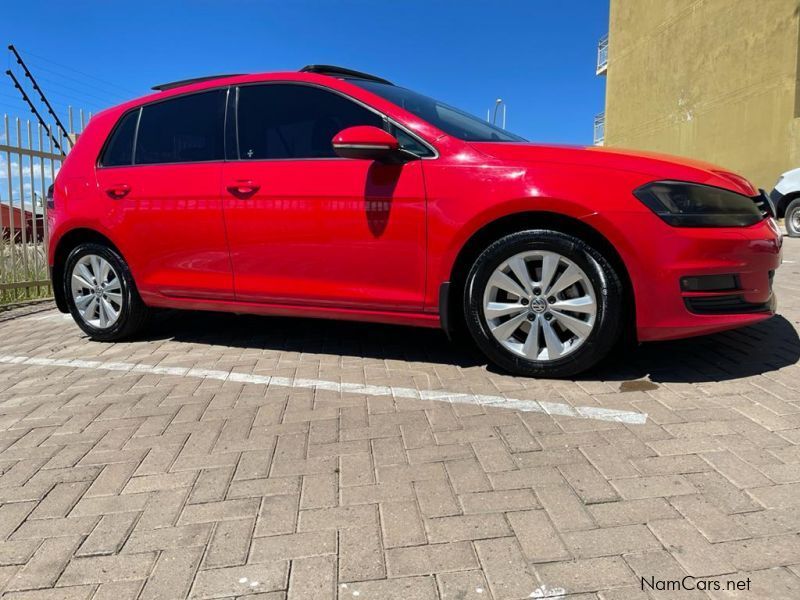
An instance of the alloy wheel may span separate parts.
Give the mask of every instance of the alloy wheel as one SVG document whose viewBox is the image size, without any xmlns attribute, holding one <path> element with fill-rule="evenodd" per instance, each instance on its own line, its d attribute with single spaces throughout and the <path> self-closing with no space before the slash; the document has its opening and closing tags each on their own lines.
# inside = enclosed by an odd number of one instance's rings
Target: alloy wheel
<svg viewBox="0 0 800 600">
<path fill-rule="evenodd" d="M 119 318 L 122 311 L 123 302 L 122 287 L 120 277 L 110 262 L 100 256 L 93 254 L 88 254 L 78 259 L 71 274 L 71 290 L 74 303 L 80 316 L 84 322 L 96 328 L 103 329 L 109 328 L 115 324 Z"/>
<path fill-rule="evenodd" d="M 584 344 L 594 329 L 598 308 L 594 288 L 588 276 L 576 263 L 557 253 L 549 251 L 525 251 L 504 260 L 491 274 L 485 288 L 482 307 L 483 315 L 494 338 L 506 349 L 516 355 L 535 361 L 553 361 L 571 354 Z"/>
</svg>

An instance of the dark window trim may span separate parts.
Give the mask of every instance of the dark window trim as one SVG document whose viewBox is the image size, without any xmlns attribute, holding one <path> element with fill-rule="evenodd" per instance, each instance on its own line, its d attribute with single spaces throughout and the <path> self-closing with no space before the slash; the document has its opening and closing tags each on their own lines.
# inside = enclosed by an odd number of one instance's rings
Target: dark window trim
<svg viewBox="0 0 800 600">
<path fill-rule="evenodd" d="M 131 166 L 136 166 L 136 149 L 138 142 L 139 129 L 142 115 L 143 111 L 143 107 L 139 107 L 133 139 L 133 145 L 131 155 Z"/>
<path fill-rule="evenodd" d="M 166 162 L 137 164 L 135 161 L 136 147 L 141 117 L 144 108 L 157 104 L 204 93 L 226 90 L 230 90 L 232 86 L 226 85 L 224 86 L 214 87 L 171 96 L 167 98 L 161 98 L 145 103 L 141 104 L 126 111 L 119 117 L 106 138 L 96 160 L 95 166 L 100 169 L 123 168 L 168 165 L 197 164 L 216 163 L 223 162 L 225 158 L 205 161 L 192 161 Z M 109 142 L 113 136 L 114 131 L 118 128 L 123 118 L 132 112 L 139 110 L 134 137 L 134 145 L 132 149 L 131 164 L 127 165 L 105 166 L 101 165 L 101 159 Z M 223 144 L 224 146 L 225 126 L 225 112 L 223 115 Z M 227 109 L 227 95 L 225 108 Z"/>
<path fill-rule="evenodd" d="M 402 130 L 431 151 L 433 156 L 420 156 L 419 160 L 433 160 L 438 159 L 440 155 L 436 147 L 406 126 L 377 109 L 348 94 L 324 85 L 308 82 L 285 80 L 254 81 L 242 84 L 213 87 L 157 99 L 134 107 L 121 114 L 107 136 L 95 161 L 95 167 L 99 169 L 106 169 L 170 165 L 203 164 L 226 162 L 257 162 L 299 160 L 351 160 L 334 157 L 267 159 L 239 159 L 238 105 L 239 89 L 244 86 L 286 84 L 318 88 L 336 94 L 349 100 L 378 115 L 385 121 Z M 227 90 L 223 129 L 223 142 L 227 141 L 227 128 L 229 124 L 227 119 L 228 101 L 230 91 L 235 89 L 234 108 L 234 121 L 236 145 L 235 158 L 228 158 L 226 148 L 222 160 L 171 162 L 135 164 L 135 151 L 142 111 L 146 107 L 156 104 L 203 93 L 222 90 Z M 130 165 L 102 166 L 101 159 L 107 146 L 117 128 L 125 116 L 138 109 L 139 113 L 137 120 Z"/>
</svg>

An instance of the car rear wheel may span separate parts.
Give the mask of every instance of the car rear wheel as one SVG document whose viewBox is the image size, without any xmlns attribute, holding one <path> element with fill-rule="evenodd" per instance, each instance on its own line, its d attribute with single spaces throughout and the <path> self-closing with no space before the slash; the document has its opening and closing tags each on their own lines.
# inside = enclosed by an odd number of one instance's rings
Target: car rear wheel
<svg viewBox="0 0 800 600">
<path fill-rule="evenodd" d="M 619 337 L 622 327 L 623 288 L 618 274 L 610 262 L 598 251 L 578 238 L 558 231 L 530 230 L 507 235 L 490 245 L 476 260 L 467 278 L 465 289 L 464 307 L 467 325 L 475 341 L 491 362 L 514 374 L 545 377 L 565 377 L 579 373 L 591 367 L 609 353 Z"/>
<path fill-rule="evenodd" d="M 130 337 L 144 327 L 149 311 L 140 298 L 127 265 L 120 255 L 109 247 L 95 243 L 85 243 L 79 245 L 69 253 L 64 271 L 64 290 L 70 311 L 78 326 L 93 339 L 100 341 L 116 341 Z"/>
<path fill-rule="evenodd" d="M 800 198 L 797 198 L 788 205 L 785 212 L 785 225 L 787 233 L 790 237 L 800 237 Z"/>
</svg>

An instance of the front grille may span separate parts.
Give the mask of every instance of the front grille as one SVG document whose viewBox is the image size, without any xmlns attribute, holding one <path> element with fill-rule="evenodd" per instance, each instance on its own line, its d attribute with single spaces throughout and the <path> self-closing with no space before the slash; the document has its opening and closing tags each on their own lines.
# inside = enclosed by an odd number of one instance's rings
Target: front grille
<svg viewBox="0 0 800 600">
<path fill-rule="evenodd" d="M 746 301 L 742 295 L 738 294 L 723 295 L 690 297 L 683 298 L 688 311 L 698 314 L 735 314 L 765 312 L 770 310 L 770 303 L 751 303 Z"/>
</svg>

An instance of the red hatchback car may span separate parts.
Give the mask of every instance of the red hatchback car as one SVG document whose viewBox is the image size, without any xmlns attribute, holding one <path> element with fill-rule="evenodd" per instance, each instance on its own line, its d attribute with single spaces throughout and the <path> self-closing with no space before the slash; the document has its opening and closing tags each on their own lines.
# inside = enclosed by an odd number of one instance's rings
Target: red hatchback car
<svg viewBox="0 0 800 600">
<path fill-rule="evenodd" d="M 109 341 L 127 338 L 142 328 L 151 308 L 164 307 L 358 320 L 443 328 L 449 333 L 468 332 L 490 361 L 514 374 L 567 377 L 589 368 L 606 355 L 627 329 L 640 341 L 675 339 L 752 324 L 774 315 L 773 275 L 781 260 L 781 236 L 765 199 L 744 178 L 708 164 L 662 156 L 613 150 L 536 145 L 438 101 L 370 75 L 337 67 L 309 66 L 298 72 L 210 77 L 156 87 L 157 93 L 96 114 L 67 158 L 55 182 L 49 214 L 49 260 L 57 303 L 92 339 Z"/>
</svg>

